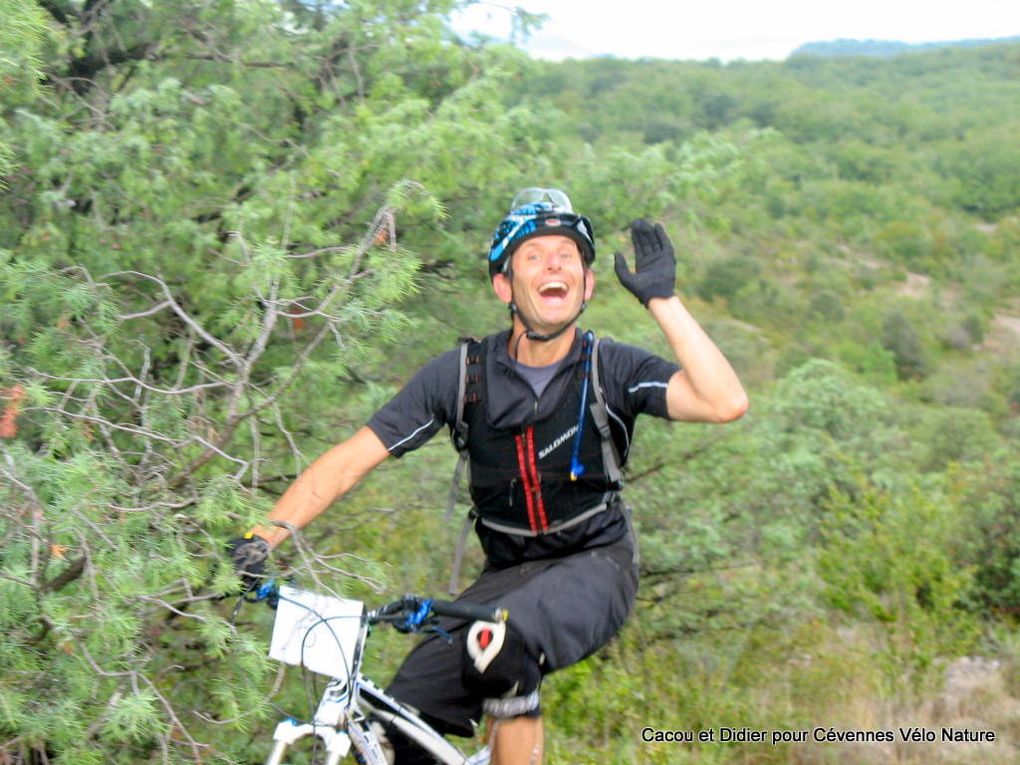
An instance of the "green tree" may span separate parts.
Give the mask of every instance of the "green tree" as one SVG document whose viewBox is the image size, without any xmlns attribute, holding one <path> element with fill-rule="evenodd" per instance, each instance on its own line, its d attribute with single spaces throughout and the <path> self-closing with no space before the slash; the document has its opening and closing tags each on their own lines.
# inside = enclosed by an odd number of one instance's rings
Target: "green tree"
<svg viewBox="0 0 1020 765">
<path fill-rule="evenodd" d="M 925 377 L 929 368 L 929 361 L 920 335 L 909 318 L 901 311 L 893 311 L 886 316 L 882 328 L 882 347 L 892 353 L 895 360 L 897 371 L 901 379 L 916 379 Z"/>
<path fill-rule="evenodd" d="M 0 85 L 4 93 L 4 104 L 9 108 L 26 103 L 37 93 L 38 82 L 41 78 L 39 55 L 45 23 L 45 17 L 41 9 L 32 4 L 21 3 L 16 0 L 1 0 L 0 5 L 0 18 L 4 19 L 3 27 L 0 31 Z M 4 188 L 4 177 L 12 171 L 12 154 L 11 147 L 0 141 L 0 191 Z M 0 120 L 7 120 L 7 115 L 0 112 Z"/>
<path fill-rule="evenodd" d="M 891 676 L 903 671 L 903 661 L 922 670 L 940 655 L 967 649 L 978 635 L 977 623 L 962 607 L 962 599 L 971 583 L 972 570 L 958 564 L 953 550 L 963 530 L 962 517 L 943 496 L 927 496 L 917 487 L 896 495 L 868 488 L 852 497 L 834 494 L 819 560 L 819 571 L 826 584 L 827 595 L 837 608 L 889 624 L 888 641 L 878 653 L 888 662 L 886 670 Z"/>
<path fill-rule="evenodd" d="M 981 472 L 956 469 L 949 474 L 954 480 L 959 506 L 965 509 L 970 520 L 964 539 L 965 559 L 975 568 L 968 599 L 978 609 L 991 608 L 1005 614 L 1015 615 L 1020 608 L 1020 502 L 1018 494 L 1020 468 L 1012 451 L 999 449 L 987 452 Z"/>
<path fill-rule="evenodd" d="M 719 297 L 729 301 L 733 300 L 741 289 L 750 284 L 759 277 L 761 270 L 759 263 L 750 256 L 742 255 L 737 255 L 711 263 L 707 268 L 704 276 L 697 287 L 698 294 L 702 299 L 709 300 Z"/>
<path fill-rule="evenodd" d="M 473 220 L 482 187 L 512 183 L 541 132 L 530 112 L 501 102 L 503 83 L 522 58 L 508 49 L 474 50 L 457 44 L 443 22 L 450 3 L 297 4 L 244 2 L 159 4 L 52 2 L 18 15 L 27 51 L 39 49 L 46 97 L 31 101 L 18 89 L 3 89 L 0 139 L 14 154 L 0 219 L 10 223 L 0 237 L 0 379 L 6 425 L 0 445 L 0 602 L 4 675 L 0 682 L 0 752 L 18 762 L 212 761 L 244 756 L 248 730 L 267 714 L 263 649 L 252 630 L 237 630 L 216 598 L 238 586 L 222 555 L 222 543 L 262 515 L 278 486 L 379 396 L 378 385 L 354 385 L 338 403 L 336 391 L 407 326 L 396 305 L 411 293 L 421 264 L 464 255 L 462 246 L 443 245 L 445 227 Z M 336 577 L 336 567 L 312 556 L 311 570 Z M 467 145 L 483 158 L 467 166 L 461 161 Z"/>
<path fill-rule="evenodd" d="M 1020 164 L 1016 152 L 1009 150 L 1014 137 L 1010 131 L 994 129 L 983 130 L 981 135 L 965 144 L 947 146 L 940 157 L 938 167 L 939 173 L 956 184 L 955 201 L 963 209 L 989 219 L 993 219 L 1015 210 L 1020 204 Z"/>
</svg>

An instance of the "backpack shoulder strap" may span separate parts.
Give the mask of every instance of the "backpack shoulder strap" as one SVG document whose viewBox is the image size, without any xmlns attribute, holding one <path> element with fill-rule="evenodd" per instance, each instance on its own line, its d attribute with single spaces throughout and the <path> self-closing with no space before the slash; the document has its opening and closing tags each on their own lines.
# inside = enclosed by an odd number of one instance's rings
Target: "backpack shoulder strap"
<svg viewBox="0 0 1020 765">
<path fill-rule="evenodd" d="M 461 343 L 460 347 L 456 419 L 451 430 L 451 436 L 455 449 L 462 455 L 467 445 L 467 434 L 468 428 L 464 418 L 464 409 L 467 383 L 466 379 L 467 373 L 467 358 L 470 342 L 465 338 Z"/>
<path fill-rule="evenodd" d="M 459 367 L 456 417 L 451 429 L 451 439 L 456 450 L 463 454 L 467 448 L 469 427 L 465 417 L 465 405 L 478 403 L 481 399 L 484 388 L 483 382 L 484 364 L 484 345 L 480 339 L 472 337 L 462 338 L 459 353 Z"/>
<path fill-rule="evenodd" d="M 479 403 L 484 389 L 483 373 L 484 367 L 483 351 L 484 347 L 480 339 L 472 337 L 461 338 L 459 357 L 459 367 L 456 418 L 451 428 L 451 440 L 459 455 L 452 482 L 445 517 L 446 521 L 452 516 L 455 506 L 463 473 L 468 460 L 468 444 L 469 428 L 465 415 L 465 405 Z"/>
<path fill-rule="evenodd" d="M 599 353 L 600 339 L 596 337 L 592 346 L 591 381 L 594 401 L 589 407 L 595 424 L 599 432 L 602 449 L 603 467 L 610 482 L 622 488 L 623 481 L 620 456 L 610 428 L 608 410 L 606 405 L 600 380 L 599 361 Z"/>
<path fill-rule="evenodd" d="M 481 401 L 484 390 L 484 345 L 478 337 L 460 338 L 459 368 L 456 418 L 451 428 L 451 440 L 458 453 L 458 459 L 452 479 L 444 521 L 448 522 L 454 513 L 463 475 L 469 459 L 468 445 L 469 427 L 465 415 L 466 404 L 476 404 Z M 449 587 L 450 596 L 456 595 L 459 576 L 468 535 L 473 523 L 473 514 L 469 513 L 464 522 L 455 552 Z"/>
</svg>

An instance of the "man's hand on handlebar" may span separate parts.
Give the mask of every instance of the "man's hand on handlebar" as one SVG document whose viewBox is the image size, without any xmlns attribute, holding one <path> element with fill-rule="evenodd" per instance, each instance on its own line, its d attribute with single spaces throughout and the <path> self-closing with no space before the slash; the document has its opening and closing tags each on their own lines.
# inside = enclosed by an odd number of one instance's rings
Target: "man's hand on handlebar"
<svg viewBox="0 0 1020 765">
<path fill-rule="evenodd" d="M 232 561 L 235 570 L 238 574 L 244 587 L 242 594 L 247 595 L 258 590 L 260 586 L 266 579 L 265 569 L 270 550 L 268 542 L 261 537 L 252 533 L 248 533 L 243 536 L 231 540 L 226 544 L 226 549 Z"/>
</svg>

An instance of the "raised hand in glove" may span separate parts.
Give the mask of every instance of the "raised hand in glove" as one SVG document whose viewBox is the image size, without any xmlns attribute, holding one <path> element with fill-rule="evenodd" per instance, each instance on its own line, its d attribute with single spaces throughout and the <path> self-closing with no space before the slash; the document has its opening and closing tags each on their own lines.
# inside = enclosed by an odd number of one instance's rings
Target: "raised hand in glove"
<svg viewBox="0 0 1020 765">
<path fill-rule="evenodd" d="M 226 545 L 226 549 L 232 560 L 234 568 L 240 577 L 244 586 L 244 592 L 248 593 L 258 589 L 261 583 L 265 578 L 265 565 L 269 556 L 270 548 L 268 542 L 261 537 L 251 532 L 241 537 L 230 540 Z"/>
<path fill-rule="evenodd" d="M 638 218 L 631 225 L 631 232 L 635 255 L 635 271 L 629 270 L 625 257 L 620 253 L 615 253 L 615 271 L 621 283 L 646 306 L 652 298 L 668 298 L 674 295 L 676 263 L 674 249 L 662 226 Z"/>
</svg>

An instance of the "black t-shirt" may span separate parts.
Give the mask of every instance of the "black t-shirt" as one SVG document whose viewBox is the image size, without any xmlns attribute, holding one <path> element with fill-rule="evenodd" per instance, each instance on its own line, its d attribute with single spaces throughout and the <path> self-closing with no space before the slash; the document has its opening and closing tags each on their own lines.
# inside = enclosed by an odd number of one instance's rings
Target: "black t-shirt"
<svg viewBox="0 0 1020 765">
<path fill-rule="evenodd" d="M 367 425 L 380 439 L 392 456 L 398 457 L 425 444 L 441 429 L 455 425 L 460 372 L 458 348 L 440 355 L 420 369 L 398 394 L 372 416 Z M 665 393 L 669 380 L 680 367 L 639 347 L 615 342 L 608 338 L 600 340 L 599 365 L 600 381 L 609 415 L 628 425 L 627 433 L 638 413 L 668 418 Z M 529 383 L 517 370 L 507 351 L 509 331 L 485 337 L 487 355 L 493 353 L 498 374 L 487 377 L 485 399 L 489 422 L 496 427 L 517 428 L 529 421 L 542 419 L 555 408 L 572 371 L 580 360 L 580 335 L 579 331 L 571 350 L 540 397 L 536 397 Z"/>
</svg>

